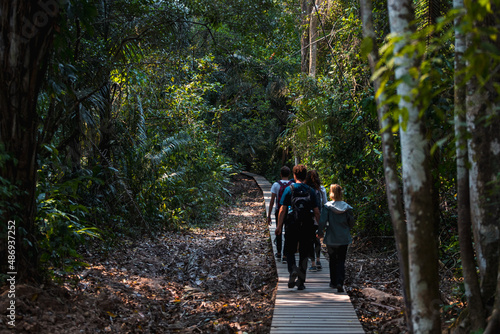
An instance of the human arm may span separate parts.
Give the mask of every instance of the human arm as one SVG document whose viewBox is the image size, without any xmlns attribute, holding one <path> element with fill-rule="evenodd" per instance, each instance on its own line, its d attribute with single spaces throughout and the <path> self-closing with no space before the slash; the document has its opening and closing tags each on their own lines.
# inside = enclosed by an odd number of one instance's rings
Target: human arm
<svg viewBox="0 0 500 334">
<path fill-rule="evenodd" d="M 278 220 L 276 223 L 276 227 L 275 234 L 277 235 L 281 234 L 283 225 L 288 212 L 288 205 L 290 205 L 291 188 L 287 187 L 284 191 L 281 197 L 280 202 L 280 208 L 278 214 Z"/>
<path fill-rule="evenodd" d="M 316 222 L 319 222 L 320 216 L 320 212 L 318 207 L 316 207 L 313 209 L 314 215 Z"/>
<path fill-rule="evenodd" d="M 275 235 L 280 235 L 282 232 L 282 227 L 286 216 L 288 211 L 288 206 L 284 205 L 282 205 L 279 210 L 277 226 L 275 230 Z"/>
<path fill-rule="evenodd" d="M 267 221 L 270 226 L 271 223 L 271 216 L 275 201 L 276 197 L 276 194 L 272 192 L 269 207 L 269 209 L 267 217 Z"/>
<path fill-rule="evenodd" d="M 321 212 L 319 220 L 317 237 L 323 237 L 323 233 L 326 226 L 326 224 L 328 221 L 328 209 L 324 208 Z"/>
</svg>

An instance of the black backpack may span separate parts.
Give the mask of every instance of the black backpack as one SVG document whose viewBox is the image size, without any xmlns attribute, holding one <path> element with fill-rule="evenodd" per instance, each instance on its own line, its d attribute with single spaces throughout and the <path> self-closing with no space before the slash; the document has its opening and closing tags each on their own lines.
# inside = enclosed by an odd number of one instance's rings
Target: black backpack
<svg viewBox="0 0 500 334">
<path fill-rule="evenodd" d="M 308 186 L 304 187 L 300 190 L 295 189 L 294 184 L 290 185 L 291 189 L 291 215 L 294 221 L 301 225 L 309 223 L 313 223 L 313 210 L 314 206 L 313 200 L 311 196 L 310 190 Z"/>
</svg>

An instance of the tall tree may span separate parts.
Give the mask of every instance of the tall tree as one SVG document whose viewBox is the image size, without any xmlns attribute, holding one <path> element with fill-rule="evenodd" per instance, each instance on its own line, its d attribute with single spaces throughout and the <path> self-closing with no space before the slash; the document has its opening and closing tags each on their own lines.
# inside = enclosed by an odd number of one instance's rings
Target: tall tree
<svg viewBox="0 0 500 334">
<path fill-rule="evenodd" d="M 393 126 L 392 117 L 389 117 L 389 106 L 385 102 L 386 93 L 382 91 L 378 94 L 382 85 L 381 78 L 376 76 L 373 81 L 374 89 L 376 93 L 377 112 L 381 134 L 384 170 L 386 185 L 386 192 L 391 219 L 395 237 L 398 254 L 401 281 L 406 308 L 405 316 L 408 325 L 411 329 L 411 311 L 409 281 L 408 250 L 408 243 L 407 228 L 404 215 L 401 195 L 400 190 L 400 181 L 397 170 L 397 163 L 395 152 L 394 140 L 392 130 Z M 370 50 L 367 56 L 372 74 L 376 72 L 379 59 L 379 50 L 373 23 L 372 0 L 360 0 L 361 18 L 362 18 L 364 42 Z"/>
<path fill-rule="evenodd" d="M 16 260 L 18 279 L 23 280 L 37 276 L 38 258 L 36 247 L 36 234 L 34 219 L 36 211 L 35 198 L 37 163 L 37 134 L 39 117 L 37 113 L 37 99 L 47 67 L 47 62 L 52 46 L 60 9 L 57 1 L 35 1 L 14 0 L 1 2 L 0 13 L 0 138 L 4 146 L 4 152 L 9 158 L 1 168 L 1 177 L 18 189 L 11 192 L 9 201 L 11 205 L 9 208 L 1 208 L 2 234 L 6 233 L 6 225 L 9 220 L 16 220 Z M 6 259 L 6 238 L 1 237 L 0 251 L 2 259 Z M 2 272 L 13 272 L 6 268 L 2 266 Z"/>
<path fill-rule="evenodd" d="M 397 92 L 399 96 L 401 149 L 404 193 L 404 203 L 407 221 L 409 274 L 412 328 L 415 333 L 440 333 L 439 289 L 437 240 L 435 231 L 437 222 L 433 207 L 433 182 L 430 167 L 429 143 L 426 139 L 424 123 L 415 96 L 418 83 L 411 73 L 418 65 L 418 60 L 415 53 L 405 47 L 411 44 L 409 36 L 414 30 L 410 23 L 414 20 L 414 13 L 411 0 L 388 0 L 388 9 L 391 32 L 399 38 L 394 47 L 395 77 L 397 81 Z"/>
<path fill-rule="evenodd" d="M 468 152 L 467 147 L 466 110 L 466 88 L 463 74 L 465 66 L 463 56 L 466 48 L 465 41 L 465 36 L 460 27 L 460 21 L 458 17 L 455 20 L 455 63 L 454 92 L 455 133 L 456 143 L 457 177 L 457 189 L 458 225 L 460 249 L 465 287 L 465 294 L 467 297 L 471 326 L 471 330 L 478 330 L 484 328 L 485 320 L 485 311 L 480 292 L 478 275 L 477 274 L 471 227 L 471 212 L 469 192 Z M 463 9 L 464 4 L 463 0 L 453 0 L 453 7 L 456 9 Z"/>
<path fill-rule="evenodd" d="M 498 182 L 498 176 L 500 172 L 500 120 L 498 116 L 499 100 L 498 85 L 500 81 L 500 75 L 497 70 L 490 69 L 498 67 L 498 62 L 490 53 L 491 48 L 499 48 L 500 42 L 488 32 L 498 26 L 497 6 L 491 3 L 478 5 L 472 2 L 466 2 L 466 9 L 473 17 L 471 32 L 466 35 L 467 57 L 467 68 L 469 80 L 467 81 L 466 114 L 467 129 L 470 136 L 468 143 L 468 161 L 470 165 L 469 176 L 471 219 L 472 223 L 481 283 L 481 292 L 484 303 L 493 305 L 498 279 L 500 232 L 499 224 L 500 218 L 500 192 Z"/>
<path fill-rule="evenodd" d="M 309 30 L 311 16 L 311 12 L 312 8 L 310 0 L 301 0 L 301 23 L 302 27 L 301 36 L 301 72 L 307 74 L 309 71 L 309 53 L 310 41 L 309 34 L 310 28 Z"/>
<path fill-rule="evenodd" d="M 320 20 L 320 13 L 321 13 L 320 9 L 322 6 L 322 0 L 311 0 L 312 8 L 310 21 L 309 32 L 309 74 L 312 78 L 316 76 L 317 60 L 317 54 L 318 48 L 317 44 L 318 34 L 318 23 Z"/>
</svg>

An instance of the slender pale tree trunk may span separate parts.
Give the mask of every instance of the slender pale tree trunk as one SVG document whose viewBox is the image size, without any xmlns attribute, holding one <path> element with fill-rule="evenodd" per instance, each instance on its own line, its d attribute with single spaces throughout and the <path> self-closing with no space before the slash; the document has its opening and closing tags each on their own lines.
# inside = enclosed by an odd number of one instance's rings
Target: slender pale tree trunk
<svg viewBox="0 0 500 334">
<path fill-rule="evenodd" d="M 469 172 L 467 167 L 468 161 L 466 119 L 465 115 L 466 105 L 466 91 L 463 73 L 465 66 L 463 58 L 465 50 L 465 37 L 458 27 L 459 23 L 458 18 L 455 23 L 455 68 L 454 89 L 455 127 L 456 147 L 457 169 L 457 196 L 458 218 L 458 227 L 460 250 L 465 287 L 465 293 L 467 298 L 471 328 L 473 330 L 484 328 L 485 322 L 485 310 L 481 296 L 477 272 L 473 245 L 470 206 L 469 187 Z M 454 0 L 453 5 L 455 9 L 463 8 L 464 4 L 463 0 Z"/>
<path fill-rule="evenodd" d="M 0 140 L 10 158 L 0 169 L 0 176 L 12 184 L 18 186 L 18 191 L 11 191 L 8 198 L 1 198 L 9 206 L 1 210 L 0 235 L 7 235 L 6 227 L 9 221 L 15 221 L 16 241 L 15 247 L 16 251 L 14 267 L 5 267 L 7 237 L 0 237 L 1 273 L 17 272 L 17 280 L 35 279 L 38 274 L 38 252 L 36 248 L 36 230 L 34 222 L 36 211 L 35 197 L 37 162 L 37 134 L 39 117 L 36 110 L 39 91 L 46 71 L 48 56 L 52 47 L 55 24 L 59 15 L 58 1 L 32 1 L 10 0 L 1 2 L 0 9 Z"/>
<path fill-rule="evenodd" d="M 397 88 L 397 92 L 400 97 L 399 108 L 406 114 L 407 118 L 400 117 L 400 129 L 405 209 L 407 218 L 408 236 L 409 275 L 411 306 L 411 319 L 413 331 L 417 333 L 441 333 L 439 306 L 440 302 L 439 293 L 438 258 L 436 235 L 436 216 L 433 210 L 433 184 L 430 169 L 430 162 L 428 148 L 428 143 L 425 137 L 424 123 L 419 114 L 419 110 L 412 92 L 418 86 L 415 78 L 410 77 L 410 69 L 419 65 L 416 57 L 410 54 L 399 54 L 403 47 L 411 43 L 407 35 L 413 31 L 409 24 L 415 19 L 411 0 L 388 0 L 388 8 L 391 32 L 397 35 L 406 37 L 395 45 L 395 74 L 396 80 L 401 80 Z"/>
<path fill-rule="evenodd" d="M 400 276 L 406 308 L 405 316 L 408 326 L 411 327 L 411 309 L 409 283 L 408 248 L 407 228 L 404 215 L 398 174 L 394 146 L 394 140 L 392 132 L 392 118 L 387 116 L 389 110 L 387 105 L 383 103 L 385 98 L 385 93 L 381 93 L 376 100 L 379 124 L 381 131 L 384 169 L 386 184 L 386 192 L 388 201 L 388 205 L 391 216 L 399 259 Z M 372 46 L 371 50 L 368 56 L 369 63 L 372 74 L 376 71 L 376 65 L 378 61 L 378 47 L 376 37 L 373 26 L 372 0 L 360 0 L 360 4 L 364 38 L 369 40 Z M 381 81 L 379 77 L 373 81 L 374 91 L 377 92 L 381 85 Z"/>
<path fill-rule="evenodd" d="M 500 76 L 497 71 L 492 71 L 487 78 L 482 78 L 482 85 L 476 76 L 482 73 L 475 73 L 467 83 L 466 115 L 467 127 L 470 137 L 468 141 L 468 160 L 471 166 L 469 173 L 471 218 L 474 236 L 476 253 L 479 268 L 481 284 L 481 294 L 485 304 L 493 305 L 498 279 L 499 252 L 500 232 L 499 228 L 500 214 L 500 192 L 499 188 L 500 162 L 500 119 L 498 115 L 499 99 L 495 86 L 500 83 Z M 467 48 L 473 48 L 481 53 L 482 44 L 478 43 L 475 36 L 467 35 Z M 482 29 L 496 27 L 491 17 L 476 23 L 476 28 Z M 482 35 L 481 40 L 488 43 L 493 43 L 493 40 L 485 40 L 491 36 Z M 495 67 L 499 64 L 492 61 L 491 66 Z M 473 71 L 473 67 L 468 64 L 467 69 Z M 497 38 L 496 43 L 497 49 L 500 43 Z"/>
<path fill-rule="evenodd" d="M 318 29 L 319 16 L 320 14 L 321 0 L 312 0 L 313 6 L 312 6 L 310 22 L 309 33 L 309 40 L 310 48 L 309 46 L 310 51 L 309 56 L 309 74 L 312 78 L 316 76 L 317 59 L 317 49 Z"/>
<path fill-rule="evenodd" d="M 311 10 L 312 6 L 310 4 L 310 0 L 301 0 L 301 24 L 303 28 L 301 36 L 301 72 L 307 74 L 309 69 L 309 59 L 308 57 L 309 53 L 309 49 L 308 44 L 309 46 L 309 20 L 311 16 Z"/>
</svg>

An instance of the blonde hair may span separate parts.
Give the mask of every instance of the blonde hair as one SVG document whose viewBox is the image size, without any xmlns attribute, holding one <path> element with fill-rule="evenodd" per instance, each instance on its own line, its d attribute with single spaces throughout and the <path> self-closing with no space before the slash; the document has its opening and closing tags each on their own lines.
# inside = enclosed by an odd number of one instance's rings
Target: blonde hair
<svg viewBox="0 0 500 334">
<path fill-rule="evenodd" d="M 342 188 L 340 185 L 336 184 L 332 184 L 330 187 L 330 199 L 336 201 L 342 201 L 343 199 L 343 193 Z"/>
</svg>

